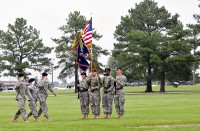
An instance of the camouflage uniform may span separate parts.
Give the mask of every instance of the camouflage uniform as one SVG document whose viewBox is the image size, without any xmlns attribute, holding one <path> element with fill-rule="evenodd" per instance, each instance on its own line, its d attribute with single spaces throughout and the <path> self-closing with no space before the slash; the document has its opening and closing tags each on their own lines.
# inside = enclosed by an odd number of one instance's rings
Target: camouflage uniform
<svg viewBox="0 0 200 131">
<path fill-rule="evenodd" d="M 120 75 L 116 76 L 116 80 L 119 82 L 116 82 L 116 93 L 114 97 L 114 101 L 117 114 L 122 115 L 124 114 L 125 110 L 124 111 L 125 96 L 125 92 L 123 91 L 123 87 L 124 87 L 127 80 L 125 76 L 124 75 L 118 76 Z"/>
<path fill-rule="evenodd" d="M 114 85 L 114 79 L 110 74 L 109 76 L 105 76 L 102 78 L 103 86 L 102 101 L 103 108 L 104 114 L 112 114 L 112 106 L 114 95 L 114 87 L 113 89 Z"/>
<path fill-rule="evenodd" d="M 89 84 L 90 82 L 90 103 L 93 115 L 99 115 L 100 113 L 100 103 L 101 99 L 100 92 L 100 86 L 101 88 L 98 77 L 97 76 L 95 77 L 90 77 Z"/>
<path fill-rule="evenodd" d="M 38 98 L 37 97 L 37 91 L 36 86 L 32 85 L 30 85 L 29 84 L 28 89 L 31 94 L 33 98 L 33 100 L 31 101 L 29 101 L 29 106 L 31 110 L 27 115 L 27 118 L 31 116 L 32 114 L 35 118 L 38 117 L 37 108 L 36 110 Z"/>
<path fill-rule="evenodd" d="M 89 114 L 89 91 L 88 93 L 89 84 L 88 86 L 89 83 L 87 79 L 83 79 L 80 83 L 79 88 L 78 86 L 79 90 L 79 95 L 81 110 L 82 114 L 87 115 Z"/>
<path fill-rule="evenodd" d="M 18 106 L 19 108 L 14 117 L 15 121 L 21 114 L 24 121 L 25 121 L 27 120 L 26 115 L 25 100 L 26 102 L 26 94 L 29 98 L 29 100 L 33 100 L 32 96 L 31 95 L 26 86 L 26 81 L 24 80 L 19 80 L 16 85 L 15 88 L 17 94 L 16 95 L 16 99 L 18 102 Z"/>
<path fill-rule="evenodd" d="M 56 95 L 52 87 L 52 86 L 48 80 L 41 80 L 39 81 L 38 81 L 36 86 L 38 91 L 38 99 L 40 103 L 40 107 L 38 111 L 38 116 L 40 116 L 43 112 L 44 116 L 45 117 L 48 119 L 48 108 L 46 102 L 46 100 L 48 96 L 47 92 L 48 90 L 50 91 L 55 95 Z"/>
</svg>

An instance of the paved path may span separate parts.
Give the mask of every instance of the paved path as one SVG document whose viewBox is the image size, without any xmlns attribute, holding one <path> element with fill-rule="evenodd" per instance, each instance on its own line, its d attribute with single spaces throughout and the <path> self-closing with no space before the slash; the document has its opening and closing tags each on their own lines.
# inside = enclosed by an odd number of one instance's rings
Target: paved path
<svg viewBox="0 0 200 131">
<path fill-rule="evenodd" d="M 200 124 L 179 124 L 177 125 L 163 125 L 149 126 L 128 126 L 128 128 L 142 129 L 151 128 L 172 128 L 185 127 L 200 127 Z"/>
</svg>

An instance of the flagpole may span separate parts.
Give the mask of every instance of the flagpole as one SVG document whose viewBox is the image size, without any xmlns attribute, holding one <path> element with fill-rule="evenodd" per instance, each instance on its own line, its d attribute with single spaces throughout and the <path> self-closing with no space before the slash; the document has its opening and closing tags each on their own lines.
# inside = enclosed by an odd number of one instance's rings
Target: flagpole
<svg viewBox="0 0 200 131">
<path fill-rule="evenodd" d="M 93 51 L 92 53 L 93 48 L 92 47 L 93 43 L 91 41 L 91 71 L 93 67 Z M 90 13 L 91 17 L 90 20 L 92 20 L 92 12 Z"/>
<path fill-rule="evenodd" d="M 90 72 L 92 70 L 93 64 L 93 60 L 92 47 L 92 42 L 91 45 L 91 49 L 90 47 L 91 52 L 90 57 Z"/>
</svg>

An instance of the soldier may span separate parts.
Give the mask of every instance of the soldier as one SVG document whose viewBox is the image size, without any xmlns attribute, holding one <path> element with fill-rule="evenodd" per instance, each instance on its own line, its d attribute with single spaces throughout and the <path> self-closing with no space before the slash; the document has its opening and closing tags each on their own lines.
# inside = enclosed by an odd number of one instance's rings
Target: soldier
<svg viewBox="0 0 200 131">
<path fill-rule="evenodd" d="M 124 109 L 125 97 L 125 92 L 123 91 L 123 87 L 124 87 L 127 80 L 125 76 L 123 75 L 122 74 L 122 70 L 123 69 L 119 68 L 117 70 L 117 75 L 115 80 L 116 84 L 115 91 L 114 101 L 117 114 L 118 114 L 118 118 L 123 118 L 123 115 L 125 111 Z"/>
<path fill-rule="evenodd" d="M 33 100 L 29 101 L 29 106 L 31 110 L 27 115 L 27 119 L 32 115 L 33 115 L 37 122 L 38 120 L 39 122 L 37 110 L 36 107 L 37 107 L 37 103 L 36 105 L 38 99 L 37 96 L 37 92 L 35 84 L 35 80 L 36 79 L 32 78 L 28 80 L 28 82 L 30 85 L 28 87 L 29 91 L 31 94 L 33 98 Z"/>
<path fill-rule="evenodd" d="M 85 72 L 83 72 L 82 74 L 81 72 L 82 79 L 79 85 L 78 84 L 79 91 L 79 95 L 80 103 L 81 111 L 83 115 L 83 119 L 88 119 L 89 109 L 89 94 L 88 90 L 89 86 L 89 82 L 88 80 Z"/>
<path fill-rule="evenodd" d="M 100 92 L 100 86 L 101 88 L 100 84 L 99 79 L 97 76 L 97 70 L 95 69 L 93 69 L 89 79 L 90 83 L 89 81 L 90 85 L 90 101 L 92 112 L 94 116 L 93 118 L 95 118 L 93 119 L 99 118 L 100 112 L 100 99 L 101 101 Z"/>
<path fill-rule="evenodd" d="M 105 70 L 105 74 L 103 78 L 102 79 L 103 85 L 102 100 L 103 109 L 105 116 L 104 118 L 111 118 L 112 110 L 112 106 L 114 95 L 114 79 L 110 74 L 110 68 L 106 68 Z"/>
<path fill-rule="evenodd" d="M 40 107 L 38 111 L 38 118 L 43 112 L 44 116 L 45 117 L 46 117 L 48 121 L 52 121 L 49 119 L 48 112 L 48 108 L 46 102 L 46 100 L 48 96 L 47 92 L 48 90 L 51 91 L 56 97 L 56 94 L 53 89 L 52 86 L 48 80 L 47 77 L 48 74 L 45 71 L 43 74 L 42 72 L 42 77 L 40 81 L 38 81 L 36 86 L 38 90 L 38 98 L 40 103 Z"/>
<path fill-rule="evenodd" d="M 17 122 L 17 119 L 21 114 L 23 119 L 25 122 L 29 122 L 28 121 L 26 117 L 26 109 L 25 107 L 26 95 L 31 95 L 27 92 L 26 82 L 24 78 L 24 74 L 23 73 L 19 73 L 18 76 L 18 81 L 15 87 L 16 93 L 16 99 L 18 102 L 18 106 L 19 108 L 14 117 L 12 121 L 15 122 Z M 30 96 L 29 96 L 30 98 L 32 97 Z"/>
</svg>

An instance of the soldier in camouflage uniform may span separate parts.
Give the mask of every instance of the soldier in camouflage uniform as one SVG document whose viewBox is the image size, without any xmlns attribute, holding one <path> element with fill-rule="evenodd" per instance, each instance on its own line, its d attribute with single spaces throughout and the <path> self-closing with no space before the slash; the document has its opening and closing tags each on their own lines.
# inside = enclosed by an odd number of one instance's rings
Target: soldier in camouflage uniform
<svg viewBox="0 0 200 131">
<path fill-rule="evenodd" d="M 123 118 L 123 115 L 125 111 L 124 109 L 125 97 L 125 92 L 123 91 L 123 87 L 124 87 L 127 80 L 125 76 L 123 75 L 122 74 L 122 70 L 123 69 L 119 68 L 117 70 L 117 75 L 115 80 L 116 84 L 115 90 L 116 93 L 114 97 L 114 101 L 117 114 L 118 114 L 118 118 Z"/>
<path fill-rule="evenodd" d="M 45 71 L 43 74 L 42 72 L 42 77 L 40 81 L 38 81 L 36 86 L 38 91 L 38 98 L 40 103 L 40 107 L 38 111 L 38 116 L 40 116 L 43 112 L 44 116 L 45 117 L 46 117 L 48 121 L 50 121 L 48 113 L 48 108 L 46 102 L 46 100 L 48 96 L 47 92 L 48 90 L 51 91 L 56 97 L 56 93 L 54 91 L 52 86 L 48 80 L 47 77 L 48 74 Z"/>
<path fill-rule="evenodd" d="M 112 110 L 112 106 L 114 95 L 114 79 L 110 74 L 110 69 L 108 68 L 105 69 L 105 74 L 103 78 L 102 79 L 103 85 L 102 100 L 103 109 L 105 116 L 104 118 L 111 118 Z"/>
<path fill-rule="evenodd" d="M 93 69 L 89 79 L 90 87 L 90 103 L 92 112 L 94 116 L 94 119 L 99 118 L 100 112 L 100 103 L 101 99 L 100 92 L 100 87 L 101 87 L 99 79 L 97 76 L 97 72 L 96 69 Z"/>
<path fill-rule="evenodd" d="M 38 120 L 38 115 L 36 107 L 37 107 L 37 103 L 36 105 L 38 99 L 37 96 L 37 92 L 35 84 L 35 80 L 36 79 L 32 78 L 28 80 L 28 82 L 30 85 L 29 84 L 28 88 L 33 98 L 33 100 L 31 101 L 29 101 L 29 106 L 31 110 L 27 115 L 27 120 L 31 115 L 35 116 L 33 117 Z"/>
<path fill-rule="evenodd" d="M 79 95 L 80 103 L 81 111 L 83 115 L 83 119 L 87 119 L 88 118 L 89 110 L 89 91 L 88 93 L 89 86 L 89 82 L 87 78 L 86 73 L 81 73 L 82 79 L 79 85 L 78 84 L 79 91 Z"/>
<path fill-rule="evenodd" d="M 19 108 L 14 117 L 12 121 L 14 122 L 18 122 L 17 121 L 18 118 L 21 114 L 23 119 L 25 122 L 29 122 L 28 121 L 26 117 L 26 109 L 25 107 L 26 95 L 29 96 L 30 100 L 31 99 L 31 95 L 32 94 L 28 93 L 26 85 L 26 82 L 24 78 L 24 74 L 23 73 L 19 73 L 18 76 L 18 81 L 15 87 L 15 88 L 17 94 L 16 95 L 16 99 L 18 102 L 18 106 Z"/>
</svg>

